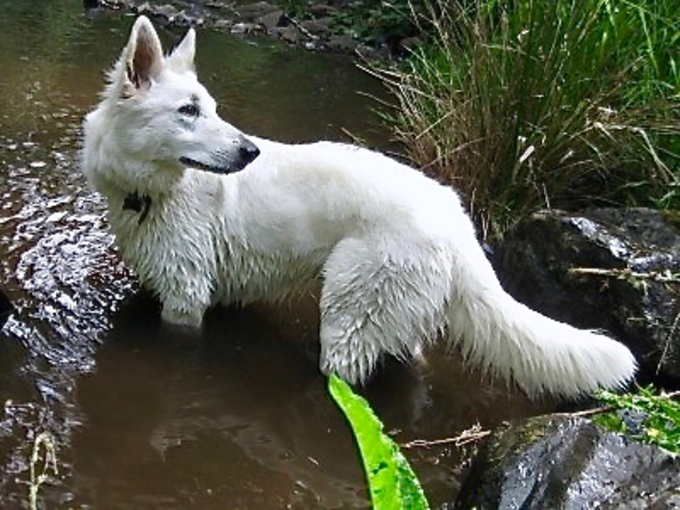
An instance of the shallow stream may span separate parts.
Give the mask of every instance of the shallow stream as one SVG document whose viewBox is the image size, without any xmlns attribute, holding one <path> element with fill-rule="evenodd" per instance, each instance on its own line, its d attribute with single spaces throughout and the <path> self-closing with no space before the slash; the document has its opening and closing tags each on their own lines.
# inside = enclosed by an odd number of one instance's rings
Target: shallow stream
<svg viewBox="0 0 680 510">
<path fill-rule="evenodd" d="M 119 260 L 107 229 L 104 200 L 88 188 L 77 165 L 83 115 L 96 103 L 105 73 L 126 41 L 132 18 L 124 16 L 86 16 L 79 1 L 0 0 L 0 284 L 17 308 L 0 333 L 0 509 L 28 507 L 31 453 L 40 432 L 53 443 L 57 470 L 48 469 L 49 479 L 38 491 L 44 508 L 201 509 L 367 508 L 363 476 L 349 430 L 325 392 L 325 380 L 318 371 L 314 302 L 297 302 L 277 310 L 217 310 L 210 313 L 200 339 L 161 325 L 157 303 L 137 287 L 134 275 Z M 199 32 L 197 66 L 202 80 L 220 103 L 222 116 L 246 132 L 293 142 L 319 139 L 348 140 L 344 130 L 376 147 L 386 147 L 388 134 L 371 111 L 385 92 L 375 80 L 356 68 L 349 57 L 290 50 L 266 39 L 247 40 L 204 29 Z M 364 391 L 398 442 L 453 436 L 477 423 L 487 428 L 507 419 L 535 414 L 550 407 L 485 383 L 454 359 L 435 352 L 426 367 L 387 366 Z M 461 452 L 450 446 L 406 450 L 435 508 L 453 500 L 459 485 Z M 179 35 L 163 31 L 166 42 Z"/>
</svg>

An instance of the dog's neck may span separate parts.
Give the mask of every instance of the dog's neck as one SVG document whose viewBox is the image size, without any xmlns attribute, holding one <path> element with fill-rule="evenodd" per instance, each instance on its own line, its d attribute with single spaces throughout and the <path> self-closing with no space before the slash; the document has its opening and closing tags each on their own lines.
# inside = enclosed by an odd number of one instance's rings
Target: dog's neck
<svg viewBox="0 0 680 510">
<path fill-rule="evenodd" d="M 148 215 L 152 202 L 151 197 L 147 194 L 140 195 L 136 190 L 129 193 L 125 196 L 123 203 L 123 210 L 131 210 L 140 214 L 138 221 L 138 225 L 141 225 Z"/>
</svg>

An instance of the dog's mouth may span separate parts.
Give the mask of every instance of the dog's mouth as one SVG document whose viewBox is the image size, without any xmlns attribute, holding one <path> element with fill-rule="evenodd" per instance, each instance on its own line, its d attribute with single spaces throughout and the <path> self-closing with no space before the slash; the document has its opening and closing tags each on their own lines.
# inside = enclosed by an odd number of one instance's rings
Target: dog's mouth
<svg viewBox="0 0 680 510">
<path fill-rule="evenodd" d="M 240 162 L 236 162 L 227 166 L 223 166 L 205 163 L 196 160 L 188 157 L 179 157 L 179 162 L 188 167 L 217 174 L 227 174 L 242 170 L 247 164 L 247 162 L 242 163 Z"/>
<path fill-rule="evenodd" d="M 218 164 L 212 163 L 206 163 L 187 156 L 182 156 L 178 159 L 182 164 L 192 168 L 208 172 L 224 175 L 236 172 L 243 169 L 260 155 L 260 150 L 252 142 L 242 137 L 241 142 L 236 152 L 236 157 L 231 157 L 225 152 L 218 151 L 212 154 L 212 159 L 216 160 Z"/>
</svg>

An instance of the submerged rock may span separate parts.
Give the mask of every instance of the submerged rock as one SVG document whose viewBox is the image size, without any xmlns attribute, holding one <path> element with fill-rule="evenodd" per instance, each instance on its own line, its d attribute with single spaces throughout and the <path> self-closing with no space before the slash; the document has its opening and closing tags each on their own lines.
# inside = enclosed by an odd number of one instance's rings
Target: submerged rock
<svg viewBox="0 0 680 510">
<path fill-rule="evenodd" d="M 607 209 L 592 209 L 579 215 L 553 211 L 537 213 L 507 233 L 498 247 L 494 263 L 502 283 L 508 292 L 529 306 L 551 317 L 579 327 L 603 329 L 632 349 L 641 365 L 643 379 L 652 379 L 659 375 L 674 384 L 680 381 L 680 232 L 674 219 L 658 211 L 646 209 Z"/>
<path fill-rule="evenodd" d="M 548 415 L 524 421 L 514 426 L 506 425 L 496 430 L 481 447 L 463 484 L 455 505 L 455 509 L 574 509 L 603 507 L 627 509 L 680 508 L 680 459 L 657 447 L 636 442 L 620 434 L 608 432 L 586 419 L 565 415 Z"/>
</svg>

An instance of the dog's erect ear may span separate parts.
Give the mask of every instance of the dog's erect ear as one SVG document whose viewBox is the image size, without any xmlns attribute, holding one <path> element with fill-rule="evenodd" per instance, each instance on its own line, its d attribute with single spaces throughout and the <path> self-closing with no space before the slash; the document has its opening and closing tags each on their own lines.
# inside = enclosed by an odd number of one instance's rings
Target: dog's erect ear
<svg viewBox="0 0 680 510">
<path fill-rule="evenodd" d="M 183 38 L 166 59 L 166 65 L 178 72 L 187 72 L 185 71 L 195 72 L 194 60 L 195 56 L 195 42 L 196 38 L 195 31 L 192 27 L 186 33 Z"/>
<path fill-rule="evenodd" d="M 123 96 L 133 95 L 136 91 L 148 89 L 153 81 L 161 73 L 163 65 L 163 55 L 161 43 L 151 22 L 144 16 L 140 16 L 133 25 L 129 40 L 121 57 L 121 62 L 124 66 L 125 72 L 124 78 L 126 82 L 121 92 Z"/>
</svg>

